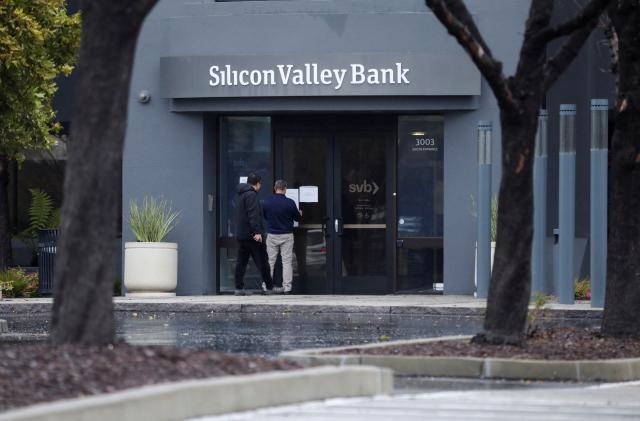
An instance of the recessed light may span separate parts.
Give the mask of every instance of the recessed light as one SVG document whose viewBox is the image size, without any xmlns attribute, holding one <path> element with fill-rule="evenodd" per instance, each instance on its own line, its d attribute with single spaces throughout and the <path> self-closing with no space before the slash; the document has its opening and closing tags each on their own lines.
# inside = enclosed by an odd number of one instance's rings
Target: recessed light
<svg viewBox="0 0 640 421">
<path fill-rule="evenodd" d="M 421 131 L 415 131 L 411 133 L 411 135 L 416 136 L 424 136 L 425 134 L 425 132 Z"/>
</svg>

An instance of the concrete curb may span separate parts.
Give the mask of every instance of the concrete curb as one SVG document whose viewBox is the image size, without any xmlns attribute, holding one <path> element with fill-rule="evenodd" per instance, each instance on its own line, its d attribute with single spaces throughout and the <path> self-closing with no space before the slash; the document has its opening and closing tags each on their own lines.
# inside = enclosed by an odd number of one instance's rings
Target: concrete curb
<svg viewBox="0 0 640 421">
<path fill-rule="evenodd" d="M 468 340 L 472 336 L 449 336 L 445 337 L 388 342 L 364 345 L 329 348 L 321 348 L 281 352 L 280 357 L 300 362 L 345 365 L 364 365 L 388 368 L 400 375 L 417 375 L 426 376 L 516 379 L 621 382 L 640 379 L 640 358 L 601 360 L 523 360 L 496 358 L 454 357 L 427 357 L 413 356 L 341 354 L 345 349 L 362 348 L 373 348 L 432 342 L 446 340 Z"/>
<path fill-rule="evenodd" d="M 391 393 L 393 388 L 393 377 L 390 370 L 373 367 L 320 367 L 300 370 L 186 381 L 150 386 L 90 397 L 86 397 L 36 405 L 22 409 L 13 410 L 0 414 L 0 421 L 111 421 L 136 421 L 147 419 L 156 421 L 171 420 L 181 420 L 196 417 L 242 411 L 266 407 L 339 397 L 368 396 Z"/>
<path fill-rule="evenodd" d="M 153 302 L 127 301 L 114 301 L 114 311 L 124 313 L 128 312 L 151 313 L 234 313 L 243 314 L 252 313 L 256 314 L 265 313 L 311 314 L 315 315 L 326 314 L 366 314 L 390 316 L 418 315 L 423 316 L 458 316 L 483 317 L 485 313 L 485 306 L 461 306 L 449 304 L 417 306 L 389 305 L 321 305 L 313 303 L 307 304 L 291 304 L 274 302 L 269 304 L 258 303 L 252 304 L 192 302 Z M 0 315 L 7 317 L 18 315 L 25 315 L 43 313 L 50 313 L 52 305 L 50 301 L 40 300 L 20 300 L 8 301 L 4 300 L 0 305 Z M 545 309 L 539 317 L 543 320 L 600 320 L 602 313 L 602 309 L 560 309 Z"/>
</svg>

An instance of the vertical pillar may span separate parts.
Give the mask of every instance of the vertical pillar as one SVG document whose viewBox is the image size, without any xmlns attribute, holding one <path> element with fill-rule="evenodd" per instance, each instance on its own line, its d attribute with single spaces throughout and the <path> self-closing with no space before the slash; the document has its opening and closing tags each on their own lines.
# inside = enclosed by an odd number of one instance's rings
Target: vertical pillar
<svg viewBox="0 0 640 421">
<path fill-rule="evenodd" d="M 477 298 L 487 298 L 491 277 L 491 249 L 490 245 L 491 203 L 491 143 L 492 123 L 489 121 L 480 121 L 478 124 L 478 192 L 477 233 L 477 264 L 476 268 L 477 290 Z"/>
<path fill-rule="evenodd" d="M 574 304 L 574 247 L 575 225 L 575 161 L 576 157 L 575 138 L 575 126 L 576 108 L 575 104 L 560 104 L 560 145 L 559 168 L 559 284 L 557 288 L 560 304 Z"/>
<path fill-rule="evenodd" d="M 547 110 L 540 110 L 535 143 L 535 150 L 533 174 L 534 208 L 534 222 L 532 253 L 532 295 L 538 292 L 543 292 L 547 294 L 545 278 L 545 251 L 547 191 L 547 163 L 548 159 L 547 148 L 547 138 L 548 116 Z"/>
<path fill-rule="evenodd" d="M 607 191 L 608 169 L 608 99 L 592 99 L 591 104 L 591 140 L 590 145 L 591 151 L 590 194 L 590 268 L 591 290 L 591 307 L 603 307 L 605 294 L 607 249 L 607 210 L 608 198 Z"/>
</svg>

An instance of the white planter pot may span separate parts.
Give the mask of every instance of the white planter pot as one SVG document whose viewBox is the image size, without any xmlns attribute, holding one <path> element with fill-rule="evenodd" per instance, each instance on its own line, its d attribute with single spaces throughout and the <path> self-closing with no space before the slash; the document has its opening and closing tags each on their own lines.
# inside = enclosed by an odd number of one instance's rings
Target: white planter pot
<svg viewBox="0 0 640 421">
<path fill-rule="evenodd" d="M 177 283 L 178 243 L 154 242 L 126 242 L 125 246 L 124 267 L 124 282 L 127 296 L 144 296 L 151 297 L 174 296 Z"/>
<path fill-rule="evenodd" d="M 476 242 L 475 249 L 474 272 L 474 284 L 477 288 L 477 244 Z M 492 270 L 494 259 L 495 250 L 496 246 L 496 242 L 491 242 L 491 249 L 490 260 L 491 268 Z"/>
</svg>

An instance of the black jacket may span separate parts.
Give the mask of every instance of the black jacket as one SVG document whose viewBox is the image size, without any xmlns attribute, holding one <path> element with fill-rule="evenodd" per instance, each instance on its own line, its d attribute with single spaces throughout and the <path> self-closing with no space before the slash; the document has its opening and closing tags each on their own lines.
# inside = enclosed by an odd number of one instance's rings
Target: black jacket
<svg viewBox="0 0 640 421">
<path fill-rule="evenodd" d="M 262 215 L 263 213 L 257 192 L 248 184 L 240 183 L 237 188 L 238 199 L 237 202 L 237 221 L 236 238 L 240 240 L 250 239 L 256 234 L 264 235 L 264 228 Z"/>
</svg>

